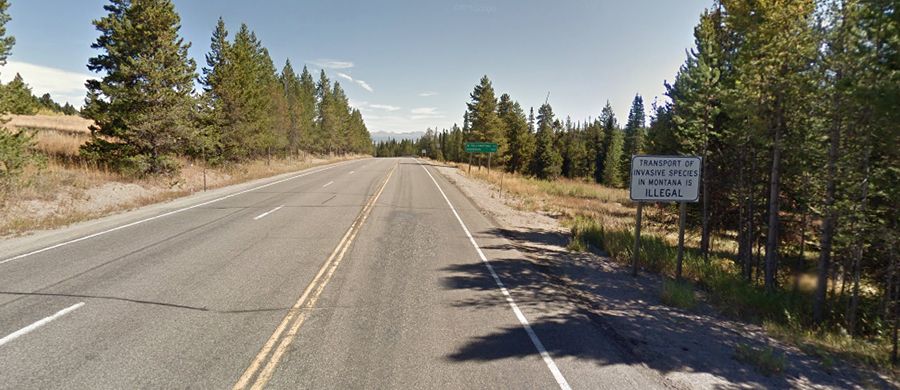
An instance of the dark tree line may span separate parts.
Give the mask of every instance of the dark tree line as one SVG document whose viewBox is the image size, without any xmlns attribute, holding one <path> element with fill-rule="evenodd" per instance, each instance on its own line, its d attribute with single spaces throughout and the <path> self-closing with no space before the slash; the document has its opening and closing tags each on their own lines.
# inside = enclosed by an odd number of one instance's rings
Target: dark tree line
<svg viewBox="0 0 900 390">
<path fill-rule="evenodd" d="M 0 110 L 5 113 L 20 115 L 34 115 L 42 112 L 49 112 L 67 115 L 78 115 L 78 110 L 68 102 L 62 105 L 52 99 L 50 94 L 46 93 L 39 97 L 34 95 L 31 89 L 21 76 L 22 75 L 18 74 L 8 83 L 0 86 Z"/>
<path fill-rule="evenodd" d="M 156 174 L 172 172 L 178 168 L 177 156 L 203 159 L 211 163 L 237 162 L 274 155 L 287 156 L 302 152 L 339 154 L 352 153 L 371 153 L 372 147 L 368 131 L 358 110 L 349 107 L 348 100 L 339 83 L 332 83 L 322 70 L 316 82 L 305 67 L 298 76 L 288 60 L 281 71 L 277 70 L 266 48 L 251 29 L 244 23 L 231 40 L 223 19 L 219 20 L 213 32 L 202 75 L 198 78 L 195 63 L 188 55 L 189 44 L 179 36 L 180 19 L 171 0 L 112 0 L 104 8 L 108 14 L 94 23 L 101 35 L 92 46 L 101 53 L 89 60 L 88 69 L 102 75 L 101 79 L 87 81 L 88 93 L 83 115 L 97 123 L 92 128 L 93 140 L 82 148 L 83 155 L 100 163 L 136 174 Z M 199 93 L 194 90 L 194 80 L 199 80 L 204 88 Z"/>
<path fill-rule="evenodd" d="M 509 171 L 530 175 L 543 179 L 554 179 L 560 177 L 589 179 L 613 187 L 623 187 L 628 179 L 631 154 L 639 154 L 645 151 L 646 138 L 645 113 L 642 96 L 638 95 L 634 97 L 628 121 L 624 128 L 620 127 L 609 102 L 602 110 L 598 118 L 574 123 L 568 117 L 564 122 L 556 117 L 549 102 L 541 105 L 536 114 L 532 107 L 527 114 L 520 104 L 505 93 L 497 98 L 489 78 L 485 76 L 473 90 L 463 120 L 463 127 L 455 125 L 450 129 L 438 130 L 429 129 L 415 144 L 415 154 L 425 150 L 428 157 L 459 162 L 484 163 L 486 157 L 482 155 L 471 156 L 464 151 L 465 142 L 493 142 L 498 144 L 498 151 L 491 162 Z"/>
<path fill-rule="evenodd" d="M 416 141 L 408 139 L 397 140 L 393 139 L 384 140 L 380 141 L 375 144 L 375 155 L 379 157 L 401 157 L 418 156 L 423 148 L 423 142 L 429 142 L 423 140 L 430 139 L 435 139 L 432 137 L 423 137 Z M 430 129 L 429 131 L 433 133 Z"/>
</svg>

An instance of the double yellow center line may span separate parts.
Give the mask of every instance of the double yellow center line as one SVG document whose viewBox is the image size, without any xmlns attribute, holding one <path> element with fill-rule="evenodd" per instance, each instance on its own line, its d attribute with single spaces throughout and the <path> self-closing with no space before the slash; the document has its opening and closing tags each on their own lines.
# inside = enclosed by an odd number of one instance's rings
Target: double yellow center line
<svg viewBox="0 0 900 390">
<path fill-rule="evenodd" d="M 397 166 L 396 163 L 387 174 L 379 189 L 371 196 L 327 260 L 296 302 L 233 387 L 234 390 L 253 389 L 262 389 L 270 380 L 281 359 L 297 335 L 310 311 L 305 309 L 313 308 L 344 256 L 386 186 Z"/>
</svg>

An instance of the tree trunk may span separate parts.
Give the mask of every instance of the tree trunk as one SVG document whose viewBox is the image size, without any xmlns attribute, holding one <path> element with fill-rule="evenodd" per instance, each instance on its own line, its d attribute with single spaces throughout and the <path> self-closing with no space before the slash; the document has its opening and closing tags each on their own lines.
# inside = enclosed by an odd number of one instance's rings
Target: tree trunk
<svg viewBox="0 0 900 390">
<path fill-rule="evenodd" d="M 770 186 L 768 212 L 768 227 L 765 260 L 765 287 L 767 292 L 773 292 L 775 288 L 776 276 L 778 244 L 779 204 L 780 162 L 782 129 L 784 122 L 782 109 L 778 108 L 778 118 L 774 129 L 772 158 L 772 162 L 770 176 Z M 780 105 L 776 100 L 776 105 Z"/>
<path fill-rule="evenodd" d="M 837 166 L 841 132 L 841 116 L 837 111 L 837 99 L 835 99 L 835 113 L 834 121 L 830 130 L 830 142 L 828 156 L 826 182 L 825 217 L 822 224 L 822 230 L 820 244 L 820 251 L 817 270 L 818 274 L 817 285 L 813 305 L 813 319 L 815 324 L 821 325 L 824 320 L 824 316 L 826 301 L 826 293 L 828 281 L 828 273 L 831 261 L 831 256 L 837 213 L 835 206 Z"/>
<path fill-rule="evenodd" d="M 753 262 L 753 245 L 756 235 L 754 223 L 754 197 L 753 178 L 752 174 L 755 172 L 756 164 L 756 159 L 751 154 L 750 159 L 750 167 L 749 176 L 747 184 L 747 194 L 746 198 L 747 204 L 747 211 L 746 222 L 747 236 L 745 237 L 747 249 L 746 256 L 746 262 L 745 277 L 748 282 L 752 282 Z"/>
<path fill-rule="evenodd" d="M 839 298 L 841 302 L 845 302 L 846 291 L 847 287 L 847 282 L 850 278 L 849 273 L 850 275 L 850 269 L 847 265 L 847 258 L 843 258 L 841 266 L 841 279 L 840 298 Z"/>
<path fill-rule="evenodd" d="M 896 257 L 894 254 L 895 243 L 891 242 L 890 252 L 891 264 L 890 274 L 892 288 L 887 291 L 892 318 L 893 325 L 891 362 L 895 367 L 898 363 L 898 313 L 897 302 L 900 289 L 895 279 L 896 277 Z"/>
<path fill-rule="evenodd" d="M 708 172 L 708 149 L 709 129 L 707 128 L 705 137 L 704 138 L 703 155 L 701 176 L 702 196 L 702 229 L 700 247 L 705 262 L 709 262 L 709 245 L 710 241 L 709 220 L 709 215 Z"/>
<path fill-rule="evenodd" d="M 895 235 L 897 222 L 895 220 L 885 233 L 888 235 L 888 257 L 890 260 L 889 267 L 886 273 L 885 290 L 885 301 L 882 310 L 882 316 L 886 319 L 891 318 L 891 305 L 893 296 L 891 295 L 895 288 L 896 268 L 897 268 L 895 252 L 896 243 L 896 239 Z"/>
<path fill-rule="evenodd" d="M 870 175 L 870 164 L 871 148 L 867 147 L 864 157 L 863 166 L 864 177 L 861 186 L 860 206 L 857 212 L 857 217 L 860 221 L 857 231 L 857 235 L 853 261 L 853 289 L 848 314 L 848 329 L 850 334 L 856 334 L 857 317 L 859 298 L 860 282 L 861 262 L 864 254 L 865 240 L 865 234 L 858 231 L 865 230 L 865 215 L 868 198 L 868 187 Z"/>
<path fill-rule="evenodd" d="M 798 293 L 800 280 L 805 267 L 805 243 L 806 245 L 805 237 L 808 213 L 807 209 L 804 207 L 801 219 L 800 234 L 800 239 L 797 263 L 794 272 L 794 281 L 792 289 L 792 293 L 795 295 Z"/>
<path fill-rule="evenodd" d="M 757 236 L 755 237 L 756 249 L 755 268 L 755 272 L 754 281 L 758 284 L 760 279 L 762 270 L 763 270 L 762 263 L 762 248 L 761 237 Z"/>
<path fill-rule="evenodd" d="M 737 241 L 738 245 L 737 258 L 741 265 L 741 276 L 746 276 L 748 263 L 746 254 L 747 250 L 746 239 L 747 234 L 745 220 L 745 205 L 742 201 L 738 208 L 739 212 L 737 231 Z"/>
<path fill-rule="evenodd" d="M 898 363 L 898 321 L 897 306 L 896 302 L 897 298 L 897 294 L 895 291 L 894 296 L 892 303 L 893 323 L 892 346 L 891 362 L 895 367 Z"/>
<path fill-rule="evenodd" d="M 830 300 L 834 301 L 837 297 L 837 289 L 838 279 L 839 265 L 833 261 L 830 267 L 831 276 L 830 279 L 831 281 Z"/>
</svg>

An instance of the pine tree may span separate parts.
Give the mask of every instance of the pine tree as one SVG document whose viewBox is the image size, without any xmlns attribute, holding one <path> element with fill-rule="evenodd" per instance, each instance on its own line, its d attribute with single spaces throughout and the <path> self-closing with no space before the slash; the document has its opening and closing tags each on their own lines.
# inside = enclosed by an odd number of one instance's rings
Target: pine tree
<svg viewBox="0 0 900 390">
<path fill-rule="evenodd" d="M 710 176 L 716 174 L 709 172 L 710 158 L 710 144 L 716 142 L 722 133 L 722 101 L 725 94 L 722 79 L 722 52 L 719 27 L 721 20 L 721 12 L 717 9 L 704 12 L 694 32 L 696 48 L 689 52 L 688 59 L 679 71 L 674 86 L 668 86 L 668 94 L 673 102 L 673 118 L 676 125 L 676 136 L 680 145 L 681 153 L 701 156 L 703 160 L 701 176 L 702 220 L 701 251 L 708 260 L 710 230 L 709 225 L 709 211 L 710 197 L 708 191 Z"/>
<path fill-rule="evenodd" d="M 508 94 L 503 94 L 498 105 L 498 115 L 505 129 L 506 137 L 508 145 L 508 156 L 506 168 L 509 172 L 522 172 L 526 170 L 529 162 L 534 152 L 534 141 L 533 136 L 528 127 L 524 112 L 518 102 L 514 102 Z"/>
<path fill-rule="evenodd" d="M 505 164 L 507 157 L 507 148 L 503 126 L 497 114 L 497 107 L 498 103 L 491 82 L 487 76 L 483 76 L 470 95 L 470 101 L 467 105 L 467 110 L 469 123 L 470 133 L 467 141 L 489 142 L 498 143 L 498 149 L 494 161 L 499 165 Z"/>
<path fill-rule="evenodd" d="M 226 64 L 229 47 L 227 28 L 223 18 L 220 17 L 212 34 L 210 46 L 210 52 L 205 55 L 206 66 L 202 70 L 203 75 L 199 82 L 204 86 L 204 91 L 208 93 L 215 94 L 215 89 L 221 82 L 223 68 Z"/>
<path fill-rule="evenodd" d="M 578 125 L 574 125 L 568 119 L 564 130 L 560 135 L 560 149 L 563 155 L 562 172 L 563 176 L 570 178 L 576 178 L 588 176 L 592 174 L 591 168 L 593 156 L 589 154 L 586 132 Z"/>
<path fill-rule="evenodd" d="M 7 59 L 10 54 L 15 43 L 15 39 L 12 35 L 7 35 L 6 25 L 11 19 L 8 10 L 10 5 L 8 0 L 0 0 L 0 67 L 5 66 L 7 62 Z"/>
<path fill-rule="evenodd" d="M 610 137 L 604 163 L 603 183 L 608 186 L 613 187 L 622 187 L 623 183 L 621 175 L 622 171 L 621 167 L 624 144 L 624 133 L 620 130 L 614 129 Z"/>
<path fill-rule="evenodd" d="M 331 96 L 335 118 L 334 129 L 334 136 L 335 148 L 338 153 L 346 153 L 349 149 L 350 134 L 348 126 L 350 113 L 349 102 L 347 97 L 339 82 L 335 82 L 333 85 Z"/>
<path fill-rule="evenodd" d="M 203 88 L 203 93 L 200 97 L 199 111 L 197 115 L 197 124 L 198 130 L 195 141 L 199 151 L 195 151 L 206 161 L 216 163 L 221 162 L 223 145 L 223 130 L 229 125 L 226 113 L 226 99 L 230 96 L 222 96 L 228 92 L 223 89 L 224 82 L 223 75 L 229 73 L 227 59 L 229 49 L 228 32 L 224 20 L 220 17 L 211 37 L 210 50 L 205 57 L 206 65 L 202 69 L 202 76 L 199 81 Z"/>
<path fill-rule="evenodd" d="M 332 154 L 336 152 L 335 146 L 337 141 L 338 121 L 337 114 L 332 96 L 332 86 L 323 69 L 316 85 L 317 109 L 316 125 L 319 138 L 318 150 Z"/>
<path fill-rule="evenodd" d="M 320 138 L 316 129 L 316 87 L 312 76 L 305 65 L 300 75 L 299 96 L 298 104 L 300 113 L 298 127 L 302 135 L 301 142 L 302 147 L 309 151 L 316 151 L 315 146 L 319 144 Z"/>
<path fill-rule="evenodd" d="M 599 125 L 598 131 L 602 133 L 602 137 L 598 135 L 603 141 L 595 151 L 595 157 L 594 178 L 598 183 L 605 182 L 604 177 L 606 173 L 607 154 L 612 137 L 617 130 L 618 126 L 613 109 L 608 100 L 598 119 Z"/>
<path fill-rule="evenodd" d="M 20 74 L 17 73 L 13 80 L 6 85 L 2 86 L 3 90 L 2 100 L 0 99 L 1 111 L 19 115 L 33 115 L 37 113 L 39 107 L 32 93 L 31 89 L 24 81 Z"/>
<path fill-rule="evenodd" d="M 12 133 L 2 126 L 7 121 L 1 117 L 8 113 L 7 103 L 1 102 L 7 98 L 0 99 L 0 192 L 6 191 L 7 187 L 12 184 L 11 180 L 22 171 L 31 159 L 29 148 L 32 143 L 31 137 L 23 131 Z M 8 11 L 9 3 L 5 0 L 0 0 L 0 66 L 4 66 L 15 42 L 14 37 L 7 35 L 5 24 L 11 20 Z M 0 93 L 6 94 L 6 86 L 0 86 Z"/>
<path fill-rule="evenodd" d="M 622 156 L 623 160 L 621 164 L 622 170 L 622 178 L 627 183 L 630 179 L 631 159 L 632 155 L 643 154 L 645 147 L 645 132 L 646 130 L 645 111 L 642 97 L 637 93 L 633 100 L 628 119 L 624 131 L 624 152 Z"/>
<path fill-rule="evenodd" d="M 553 125 L 554 119 L 552 108 L 549 104 L 545 103 L 540 107 L 537 121 L 536 148 L 531 162 L 530 173 L 535 176 L 541 179 L 551 180 L 557 178 L 561 172 L 562 158 L 555 146 L 555 137 Z"/>
<path fill-rule="evenodd" d="M 591 177 L 594 182 L 598 183 L 602 182 L 602 159 L 605 155 L 605 134 L 600 118 L 586 124 L 585 134 L 586 140 L 586 148 L 587 158 L 586 168 L 588 172 L 587 176 Z"/>
<path fill-rule="evenodd" d="M 219 111 L 220 121 L 218 125 L 221 133 L 220 139 L 222 160 L 231 161 L 238 161 L 266 154 L 274 144 L 275 102 L 276 91 L 280 91 L 271 59 L 255 35 L 246 24 L 242 24 L 231 43 L 226 44 L 221 54 L 223 58 L 220 67 L 215 68 L 216 82 L 211 87 L 218 101 L 214 108 Z"/>
<path fill-rule="evenodd" d="M 351 134 L 351 142 L 349 152 L 361 154 L 371 154 L 373 153 L 371 141 L 371 136 L 364 122 L 361 112 L 357 109 L 353 108 L 351 112 L 349 126 Z M 435 158 L 442 159 L 442 155 L 438 154 Z"/>
<path fill-rule="evenodd" d="M 72 116 L 75 115 L 79 115 L 79 111 L 72 105 L 70 103 L 66 102 L 63 106 L 61 111 L 63 114 Z"/>
<path fill-rule="evenodd" d="M 142 174 L 168 173 L 177 169 L 177 164 L 171 157 L 184 148 L 192 133 L 188 118 L 193 104 L 192 92 L 195 75 L 195 64 L 188 54 L 189 44 L 179 37 L 180 19 L 171 0 L 112 0 L 103 8 L 109 13 L 93 23 L 101 35 L 91 47 L 104 52 L 89 60 L 88 67 L 92 72 L 105 73 L 101 80 L 89 80 L 86 85 L 88 89 L 87 99 L 83 114 L 94 121 L 91 142 L 83 147 L 84 154 L 97 160 L 119 168 Z"/>
<path fill-rule="evenodd" d="M 271 158 L 272 153 L 280 151 L 287 147 L 288 140 L 286 132 L 290 121 L 287 103 L 282 84 L 279 80 L 279 75 L 268 51 L 260 42 L 260 49 L 255 57 L 258 72 L 257 81 L 263 93 L 260 108 L 264 113 L 259 122 L 258 146 L 259 154 L 266 156 L 267 160 Z M 253 39 L 259 42 L 254 32 Z"/>
<path fill-rule="evenodd" d="M 295 152 L 300 148 L 301 140 L 301 120 L 303 108 L 301 104 L 302 94 L 299 76 L 294 71 L 291 65 L 290 60 L 286 60 L 280 76 L 280 80 L 286 102 L 287 110 L 288 126 L 286 130 L 287 136 L 287 146 L 291 153 Z"/>
<path fill-rule="evenodd" d="M 817 44 L 813 38 L 812 23 L 816 4 L 811 0 L 797 0 L 784 4 L 773 1 L 761 1 L 751 10 L 734 9 L 730 14 L 735 23 L 745 22 L 749 25 L 744 42 L 735 64 L 738 89 L 735 93 L 739 105 L 745 109 L 746 122 L 751 129 L 760 129 L 767 140 L 770 158 L 769 162 L 766 247 L 765 254 L 765 285 L 767 291 L 773 292 L 775 288 L 780 241 L 782 195 L 785 190 L 782 186 L 784 169 L 785 148 L 793 145 L 789 141 L 802 134 L 800 130 L 808 125 L 803 122 L 809 111 L 803 108 L 809 102 L 810 80 L 810 67 L 816 55 Z"/>
<path fill-rule="evenodd" d="M 675 127 L 672 116 L 672 111 L 669 104 L 660 104 L 655 100 L 652 105 L 652 112 L 653 112 L 647 134 L 647 153 L 652 154 L 664 155 L 673 154 L 677 154 L 679 149 L 677 141 L 675 137 Z"/>
</svg>

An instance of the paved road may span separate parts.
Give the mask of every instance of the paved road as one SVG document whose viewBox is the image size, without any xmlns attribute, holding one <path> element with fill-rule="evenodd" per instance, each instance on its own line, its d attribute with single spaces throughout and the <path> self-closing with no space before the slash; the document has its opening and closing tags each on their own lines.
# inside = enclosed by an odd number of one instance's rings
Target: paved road
<svg viewBox="0 0 900 390">
<path fill-rule="evenodd" d="M 430 388 L 660 388 L 658 376 L 628 361 L 595 325 L 572 313 L 534 271 L 514 261 L 522 256 L 464 196 L 432 167 L 413 159 L 363 159 L 332 165 L 206 194 L 28 238 L 0 242 L 0 388 Z"/>
</svg>

